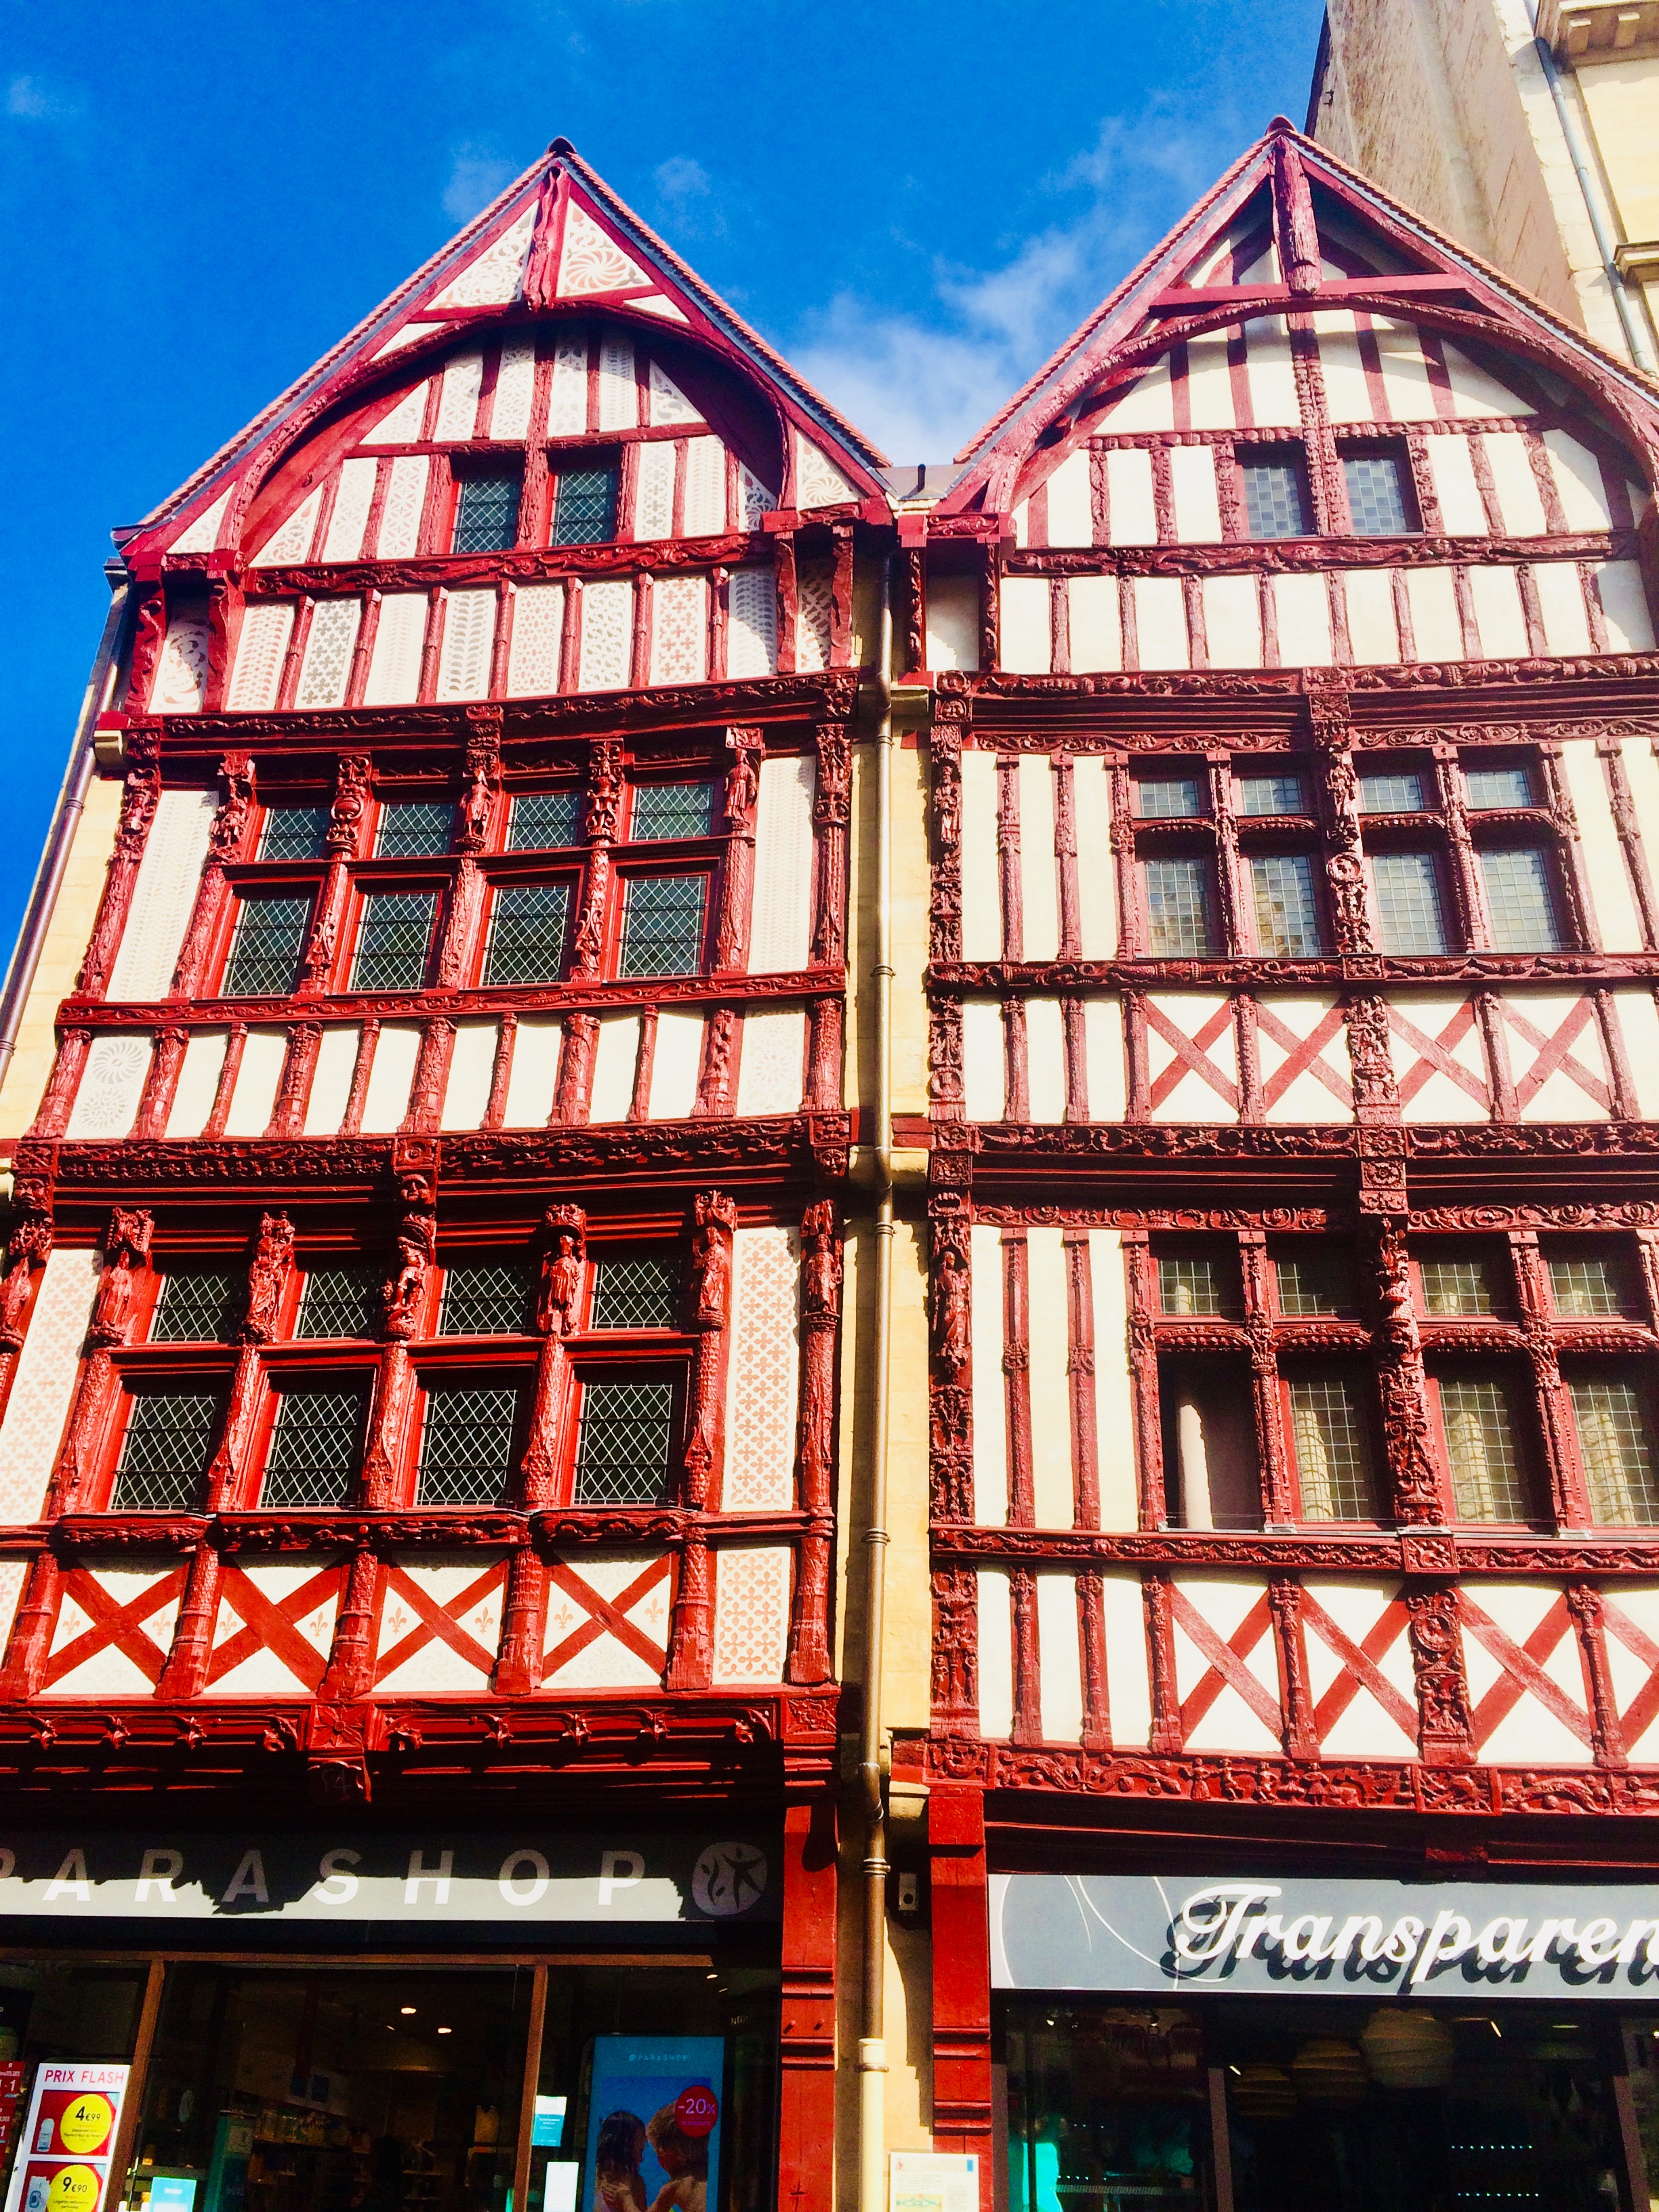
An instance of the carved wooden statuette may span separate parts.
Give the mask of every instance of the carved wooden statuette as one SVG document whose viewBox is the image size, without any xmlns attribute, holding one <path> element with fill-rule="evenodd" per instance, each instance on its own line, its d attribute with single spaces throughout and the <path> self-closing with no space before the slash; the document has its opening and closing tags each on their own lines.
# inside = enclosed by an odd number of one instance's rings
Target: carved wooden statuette
<svg viewBox="0 0 1659 2212">
<path fill-rule="evenodd" d="M 293 1271 L 295 1231 L 286 1214 L 262 1214 L 249 1263 L 246 1308 L 240 1331 L 245 1342 L 268 1343 L 275 1337 L 282 1300 Z"/>
<path fill-rule="evenodd" d="M 696 1517 L 717 1507 L 724 1447 L 724 1420 L 732 1248 L 737 1219 L 735 1202 L 725 1194 L 712 1190 L 696 1194 L 687 1297 L 687 1324 L 696 1339 L 691 1380 L 690 1431 L 684 1455 L 684 1503 Z M 712 1670 L 712 1628 L 706 1540 L 699 1516 L 690 1522 L 683 1541 L 667 1687 L 706 1687 Z"/>
</svg>

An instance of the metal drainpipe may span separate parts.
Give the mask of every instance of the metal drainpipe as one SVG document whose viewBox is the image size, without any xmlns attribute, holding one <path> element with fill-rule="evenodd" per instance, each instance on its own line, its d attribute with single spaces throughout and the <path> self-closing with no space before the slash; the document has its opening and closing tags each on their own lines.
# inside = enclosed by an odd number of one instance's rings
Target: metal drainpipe
<svg viewBox="0 0 1659 2212">
<path fill-rule="evenodd" d="M 1575 170 L 1597 249 L 1633 362 L 1650 374 L 1659 373 L 1659 364 L 1616 263 L 1615 248 L 1602 218 L 1596 186 L 1591 174 L 1592 155 L 1571 107 L 1548 42 L 1537 35 L 1537 0 L 1525 0 L 1534 33 L 1534 45 L 1554 105 L 1569 155 Z"/>
<path fill-rule="evenodd" d="M 879 660 L 882 711 L 877 735 L 877 896 L 875 1155 L 877 1176 L 875 1404 L 869 1521 L 866 1528 L 866 1652 L 860 1776 L 865 1803 L 863 2012 L 859 2057 L 860 2212 L 885 2212 L 884 2089 L 887 2067 L 884 2033 L 886 1818 L 883 1770 L 883 1666 L 890 1395 L 890 1358 L 895 1228 L 891 1121 L 891 867 L 892 728 L 890 662 L 892 648 L 890 555 L 883 562 Z"/>
<path fill-rule="evenodd" d="M 110 669 L 117 655 L 127 611 L 131 582 L 122 565 L 114 561 L 106 566 L 113 592 L 100 642 L 85 690 L 70 757 L 0 1003 L 0 1082 L 8 1068 L 64 874 L 94 768 L 93 733 Z"/>
</svg>

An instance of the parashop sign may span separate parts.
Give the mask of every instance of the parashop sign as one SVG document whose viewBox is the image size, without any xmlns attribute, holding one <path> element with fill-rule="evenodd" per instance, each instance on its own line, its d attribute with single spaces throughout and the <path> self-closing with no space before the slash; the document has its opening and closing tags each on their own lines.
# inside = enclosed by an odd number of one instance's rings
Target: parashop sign
<svg viewBox="0 0 1659 2212">
<path fill-rule="evenodd" d="M 1557 1885 L 1273 1878 L 998 1875 L 989 1881 L 993 1983 L 999 1989 L 1204 1994 L 1281 1995 L 1620 1999 L 1659 1995 L 1659 1887 L 1591 1882 Z"/>
</svg>

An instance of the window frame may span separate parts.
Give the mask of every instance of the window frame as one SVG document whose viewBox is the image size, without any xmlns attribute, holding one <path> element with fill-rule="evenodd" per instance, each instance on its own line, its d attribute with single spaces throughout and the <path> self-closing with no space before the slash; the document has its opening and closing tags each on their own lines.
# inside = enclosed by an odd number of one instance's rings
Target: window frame
<svg viewBox="0 0 1659 2212">
<path fill-rule="evenodd" d="M 451 879 L 412 878 L 407 875 L 408 862 L 391 861 L 380 865 L 396 873 L 353 871 L 331 994 L 376 999 L 386 997 L 414 999 L 431 987 L 432 970 L 447 919 Z M 416 982 L 405 985 L 360 983 L 356 976 L 372 898 L 406 895 L 430 896 L 433 903 L 420 975 Z"/>
<path fill-rule="evenodd" d="M 1397 436 L 1360 439 L 1345 434 L 1336 441 L 1346 531 L 1337 533 L 1365 539 L 1366 543 L 1423 535 L 1422 501 L 1408 443 Z M 1398 532 L 1361 532 L 1355 522 L 1347 465 L 1351 461 L 1386 459 L 1393 463 L 1401 490 L 1405 527 Z"/>
<path fill-rule="evenodd" d="M 653 984 L 710 975 L 715 933 L 718 927 L 721 860 L 706 852 L 709 840 L 653 842 L 642 848 L 619 848 L 614 864 L 606 935 L 606 953 L 604 972 L 607 979 L 648 988 Z M 698 964 L 693 969 L 629 975 L 623 971 L 629 885 L 642 879 L 671 879 L 700 876 L 705 883 Z M 693 843 L 703 850 L 697 858 L 676 856 Z"/>
<path fill-rule="evenodd" d="M 209 971 L 217 978 L 214 997 L 261 1006 L 277 1006 L 295 995 L 302 981 L 306 955 L 317 924 L 319 902 L 325 863 L 258 863 L 259 873 L 246 881 L 241 865 L 227 872 L 227 895 Z M 242 911 L 247 904 L 284 898 L 306 901 L 307 910 L 294 966 L 294 979 L 285 992 L 253 994 L 230 988 Z M 302 875 L 293 872 L 300 866 L 312 872 Z"/>
<path fill-rule="evenodd" d="M 1389 1468 L 1374 1378 L 1363 1354 L 1355 1350 L 1316 1351 L 1286 1344 L 1277 1362 L 1277 1382 L 1285 1471 L 1292 1503 L 1294 1524 L 1299 1532 L 1340 1528 L 1380 1529 L 1394 1524 L 1393 1499 L 1389 1491 Z M 1364 1516 L 1316 1516 L 1308 1513 L 1295 1434 L 1292 1385 L 1302 1377 L 1328 1375 L 1350 1383 L 1357 1403 L 1358 1428 L 1372 1488 L 1373 1513 Z"/>
<path fill-rule="evenodd" d="M 508 457 L 517 455 L 517 447 L 504 447 L 471 455 L 448 451 L 450 482 L 447 526 L 441 532 L 448 557 L 483 559 L 509 551 L 525 543 L 526 470 L 522 461 Z M 514 511 L 514 534 L 505 544 L 489 547 L 462 548 L 456 544 L 469 483 L 511 479 L 518 486 Z"/>
<path fill-rule="evenodd" d="M 1425 1368 L 1431 1441 L 1442 1492 L 1442 1509 L 1448 1526 L 1469 1529 L 1516 1529 L 1547 1532 L 1551 1525 L 1547 1481 L 1535 1423 L 1527 1419 L 1527 1401 L 1531 1387 L 1518 1346 L 1510 1343 L 1486 1351 L 1451 1346 L 1429 1355 Z M 1472 1517 L 1461 1514 L 1443 1393 L 1447 1380 L 1488 1380 L 1498 1382 L 1506 1400 L 1523 1512 L 1519 1516 Z"/>
<path fill-rule="evenodd" d="M 1236 441 L 1233 449 L 1237 514 L 1241 526 L 1241 541 L 1252 545 L 1304 542 L 1321 535 L 1305 440 L 1293 434 L 1286 437 L 1268 437 Z M 1257 531 L 1251 515 L 1248 477 L 1250 468 L 1287 465 L 1293 469 L 1298 483 L 1304 529 L 1266 535 Z"/>
<path fill-rule="evenodd" d="M 366 1340 L 307 1339 L 284 1347 L 275 1358 L 268 1356 L 262 1364 L 262 1390 L 249 1449 L 247 1486 L 255 1494 L 242 1510 L 267 1514 L 319 1514 L 355 1510 L 360 1505 L 364 1460 L 380 1365 L 378 1346 L 370 1349 Z M 270 1456 L 283 1401 L 289 1394 L 342 1385 L 348 1377 L 362 1397 L 362 1414 L 356 1454 L 356 1465 L 348 1480 L 346 1496 L 339 1505 L 291 1505 L 270 1503 L 265 1494 L 270 1472 Z M 361 1343 L 366 1347 L 356 1356 L 317 1358 L 316 1348 Z"/>
</svg>

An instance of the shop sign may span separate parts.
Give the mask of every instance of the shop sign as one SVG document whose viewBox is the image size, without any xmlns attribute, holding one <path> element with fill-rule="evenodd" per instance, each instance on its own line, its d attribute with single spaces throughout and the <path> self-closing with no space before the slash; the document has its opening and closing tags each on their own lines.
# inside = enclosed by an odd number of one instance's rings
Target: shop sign
<svg viewBox="0 0 1659 2212">
<path fill-rule="evenodd" d="M 777 1917 L 779 1896 L 766 1850 L 749 1838 L 525 1833 L 503 1829 L 488 1836 L 421 1832 L 185 1836 L 161 1829 L 110 1833 L 15 1833 L 0 1842 L 0 1916 L 77 1920 L 383 1921 L 398 1923 L 685 1922 L 748 1923 Z"/>
<path fill-rule="evenodd" d="M 989 1881 L 993 1985 L 1006 1989 L 1199 1994 L 1411 1996 L 1611 1998 L 1659 1996 L 1659 1887 L 1583 1883 L 1563 1885 L 1239 1878 L 1001 1875 Z"/>
<path fill-rule="evenodd" d="M 108 2192 L 110 2163 L 130 2071 L 126 2065 L 44 2063 L 36 2071 L 21 2151 L 12 2172 L 4 2212 L 100 2212 Z"/>
</svg>

